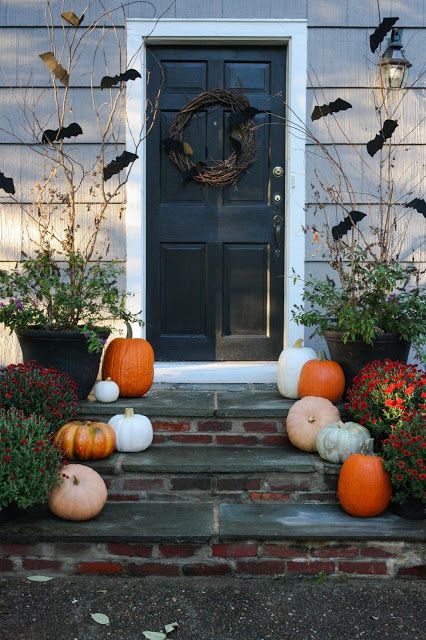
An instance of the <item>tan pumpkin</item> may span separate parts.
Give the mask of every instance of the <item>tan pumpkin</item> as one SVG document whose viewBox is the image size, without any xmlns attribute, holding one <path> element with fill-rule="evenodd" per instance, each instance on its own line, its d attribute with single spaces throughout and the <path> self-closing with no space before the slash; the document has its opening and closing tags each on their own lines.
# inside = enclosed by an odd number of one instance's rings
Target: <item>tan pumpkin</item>
<svg viewBox="0 0 426 640">
<path fill-rule="evenodd" d="M 52 491 L 48 503 L 51 510 L 55 515 L 66 520 L 79 521 L 87 520 L 96 517 L 101 511 L 104 506 L 107 499 L 107 489 L 104 481 L 98 473 L 89 467 L 78 464 L 70 464 L 63 467 L 60 472 L 62 480 L 62 483 Z"/>
<path fill-rule="evenodd" d="M 316 452 L 316 441 L 317 435 L 321 428 L 337 422 L 340 418 L 339 410 L 330 401 L 323 398 L 312 396 L 307 396 L 302 399 L 297 401 L 290 409 L 286 421 L 286 430 L 291 443 L 296 447 L 304 451 L 311 452 Z"/>
<path fill-rule="evenodd" d="M 116 442 L 115 433 L 112 427 L 108 424 L 100 422 L 87 421 L 79 421 L 75 420 L 67 423 L 60 428 L 56 433 L 54 439 L 55 444 L 62 450 L 66 459 L 71 460 L 77 459 L 82 460 L 95 460 L 107 457 L 114 451 Z"/>
</svg>

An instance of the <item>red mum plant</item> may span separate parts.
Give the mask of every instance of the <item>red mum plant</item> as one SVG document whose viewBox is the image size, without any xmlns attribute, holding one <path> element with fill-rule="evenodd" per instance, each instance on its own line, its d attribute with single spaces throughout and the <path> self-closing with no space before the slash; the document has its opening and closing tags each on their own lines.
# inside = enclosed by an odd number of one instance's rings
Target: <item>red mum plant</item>
<svg viewBox="0 0 426 640">
<path fill-rule="evenodd" d="M 0 409 L 8 409 L 13 407 L 20 410 L 27 416 L 34 414 L 43 417 L 52 432 L 60 426 L 76 416 L 78 404 L 77 387 L 73 379 L 67 375 L 59 372 L 52 368 L 46 369 L 33 362 L 22 364 L 10 365 L 0 373 Z"/>
<path fill-rule="evenodd" d="M 385 468 L 390 474 L 393 487 L 393 501 L 400 503 L 406 503 L 409 499 L 414 498 L 421 500 L 426 504 L 426 414 L 420 412 L 408 423 L 404 423 L 404 427 L 393 432 L 383 442 L 383 455 L 385 462 Z"/>
<path fill-rule="evenodd" d="M 365 366 L 354 379 L 353 383 L 348 392 L 345 408 L 351 418 L 365 426 L 377 437 L 385 437 L 390 433 L 404 424 L 410 422 L 411 418 L 424 408 L 426 395 L 426 375 L 416 365 L 409 365 L 389 360 L 374 361 Z"/>
</svg>

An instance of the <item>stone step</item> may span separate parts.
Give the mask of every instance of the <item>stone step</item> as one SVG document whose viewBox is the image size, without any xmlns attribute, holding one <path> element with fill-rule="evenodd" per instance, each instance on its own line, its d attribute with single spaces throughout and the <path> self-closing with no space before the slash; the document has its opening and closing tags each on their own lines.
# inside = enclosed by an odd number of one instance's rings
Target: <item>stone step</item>
<svg viewBox="0 0 426 640">
<path fill-rule="evenodd" d="M 0 566 L 4 573 L 63 575 L 68 574 L 171 575 L 231 575 L 243 577 L 261 575 L 292 576 L 312 574 L 321 576 L 325 574 L 355 576 L 364 575 L 425 577 L 426 561 L 426 521 L 405 521 L 389 512 L 372 519 L 354 518 L 346 514 L 336 505 L 213 504 L 209 503 L 191 504 L 148 503 L 108 504 L 96 519 L 79 523 L 59 520 L 46 509 L 33 510 L 0 527 Z"/>
<path fill-rule="evenodd" d="M 153 446 L 141 453 L 115 454 L 103 460 L 87 463 L 101 474 L 107 483 L 110 501 L 146 501 L 189 502 L 230 502 L 237 503 L 270 501 L 289 502 L 321 502 L 336 503 L 337 478 L 340 466 L 326 463 L 316 455 L 305 453 L 294 448 L 240 447 L 205 447 L 188 445 L 184 447 L 163 447 Z"/>
</svg>

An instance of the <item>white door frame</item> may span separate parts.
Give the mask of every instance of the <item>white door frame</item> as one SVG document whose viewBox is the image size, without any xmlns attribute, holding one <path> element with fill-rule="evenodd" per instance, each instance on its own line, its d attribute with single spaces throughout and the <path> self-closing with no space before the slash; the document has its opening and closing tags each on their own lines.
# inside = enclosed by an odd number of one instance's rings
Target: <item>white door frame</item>
<svg viewBox="0 0 426 640">
<path fill-rule="evenodd" d="M 129 66 L 141 71 L 142 81 L 127 82 L 127 124 L 126 147 L 130 152 L 134 146 L 133 132 L 139 131 L 143 125 L 143 113 L 146 102 L 146 50 L 142 43 L 159 44 L 197 44 L 201 43 L 228 44 L 285 44 L 287 49 L 286 90 L 289 120 L 294 120 L 293 113 L 304 123 L 306 115 L 307 48 L 307 20 L 209 19 L 172 19 L 150 20 L 128 19 L 127 24 L 127 57 Z M 300 304 L 303 288 L 301 284 L 293 284 L 292 273 L 304 277 L 305 243 L 303 228 L 305 217 L 305 142 L 301 133 L 292 134 L 292 128 L 286 127 L 286 167 L 284 278 L 283 284 L 284 304 L 284 346 L 291 344 L 304 333 L 292 320 L 291 311 L 293 305 Z M 135 312 L 142 308 L 142 317 L 146 316 L 146 149 L 144 140 L 139 150 L 140 160 L 134 164 L 127 186 L 126 240 L 127 268 L 127 289 L 135 294 L 129 301 L 129 308 Z M 219 363 L 210 363 L 208 370 L 212 372 L 212 380 L 207 376 L 204 382 L 213 381 L 225 369 L 234 371 L 229 382 L 268 382 L 275 379 L 275 363 L 241 363 L 240 368 Z M 173 363 L 161 363 L 156 368 L 156 380 L 192 382 L 192 376 L 185 374 L 185 365 L 180 364 L 178 380 L 173 379 Z M 134 336 L 146 337 L 144 328 L 134 327 Z M 191 371 L 197 368 L 196 363 L 191 363 Z M 160 370 L 171 372 L 162 376 Z"/>
</svg>

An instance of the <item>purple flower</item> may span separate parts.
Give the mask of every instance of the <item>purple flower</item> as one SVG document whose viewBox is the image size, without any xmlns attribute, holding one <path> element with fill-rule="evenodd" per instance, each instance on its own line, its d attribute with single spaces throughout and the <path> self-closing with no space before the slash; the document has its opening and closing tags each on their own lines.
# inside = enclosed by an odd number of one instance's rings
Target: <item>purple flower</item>
<svg viewBox="0 0 426 640">
<path fill-rule="evenodd" d="M 15 302 L 16 309 L 18 310 L 22 310 L 24 307 L 22 300 L 19 298 L 17 298 Z"/>
</svg>

